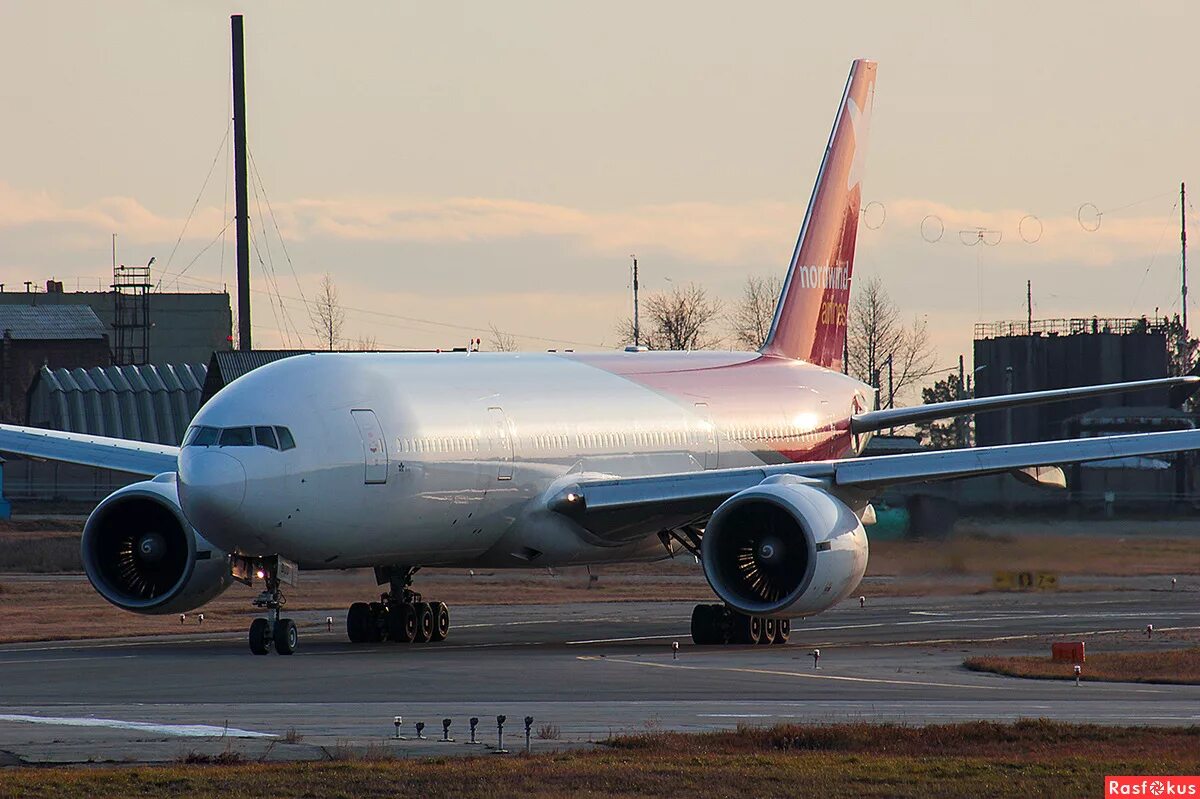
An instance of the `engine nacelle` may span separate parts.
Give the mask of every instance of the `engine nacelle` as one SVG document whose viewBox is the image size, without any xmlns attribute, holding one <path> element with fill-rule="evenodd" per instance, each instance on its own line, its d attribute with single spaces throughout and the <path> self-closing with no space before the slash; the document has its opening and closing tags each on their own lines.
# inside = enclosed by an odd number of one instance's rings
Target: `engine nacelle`
<svg viewBox="0 0 1200 799">
<path fill-rule="evenodd" d="M 81 542 L 83 564 L 89 580 L 98 593 L 111 603 L 125 610 L 147 614 L 164 614 L 190 610 L 209 602 L 232 584 L 230 558 L 198 534 L 185 519 L 180 508 L 175 473 L 165 473 L 152 479 L 127 486 L 113 493 L 100 503 L 87 520 Z"/>
<path fill-rule="evenodd" d="M 868 543 L 861 521 L 851 508 L 819 486 L 792 476 L 773 477 L 728 499 L 714 512 L 704 532 L 701 545 L 702 565 L 713 592 L 735 609 L 754 616 L 804 616 L 819 613 L 849 595 L 860 583 L 867 565 Z"/>
</svg>

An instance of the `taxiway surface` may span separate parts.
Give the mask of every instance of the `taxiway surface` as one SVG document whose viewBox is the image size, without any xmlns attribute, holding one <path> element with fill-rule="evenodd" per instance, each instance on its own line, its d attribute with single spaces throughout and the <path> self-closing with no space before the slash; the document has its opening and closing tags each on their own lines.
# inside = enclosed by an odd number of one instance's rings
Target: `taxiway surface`
<svg viewBox="0 0 1200 799">
<path fill-rule="evenodd" d="M 200 634 L 121 640 L 0 645 L 0 762 L 173 759 L 186 751 L 233 747 L 274 757 L 325 757 L 337 746 L 387 745 L 412 754 L 475 750 L 416 740 L 394 742 L 393 716 L 403 715 L 402 736 L 413 738 L 415 721 L 424 721 L 429 738 L 441 737 L 441 718 L 453 718 L 452 734 L 462 744 L 469 716 L 480 717 L 480 738 L 495 744 L 497 714 L 507 714 L 506 742 L 523 744 L 523 716 L 556 727 L 561 738 L 533 742 L 543 749 L 602 739 L 615 732 L 660 729 L 696 730 L 729 727 L 741 722 L 884 720 L 912 723 L 1038 717 L 1107 723 L 1200 724 L 1200 687 L 1021 680 L 967 671 L 960 663 L 971 653 L 1047 652 L 1049 640 L 1101 634 L 1090 646 L 1163 646 L 1162 634 L 1200 628 L 1200 591 L 1139 591 L 1089 593 L 1011 594 L 873 600 L 863 609 L 853 600 L 813 619 L 795 623 L 788 646 L 694 647 L 687 636 L 690 605 L 679 603 L 602 603 L 452 608 L 451 638 L 438 645 L 351 645 L 345 641 L 340 613 L 332 633 L 325 632 L 325 612 L 294 614 L 303 629 L 299 650 L 292 657 L 250 655 L 242 634 Z M 820 669 L 813 669 L 812 649 L 821 649 Z M 1146 624 L 1154 624 L 1157 637 L 1144 641 Z M 678 659 L 671 654 L 671 641 L 680 641 Z"/>
</svg>

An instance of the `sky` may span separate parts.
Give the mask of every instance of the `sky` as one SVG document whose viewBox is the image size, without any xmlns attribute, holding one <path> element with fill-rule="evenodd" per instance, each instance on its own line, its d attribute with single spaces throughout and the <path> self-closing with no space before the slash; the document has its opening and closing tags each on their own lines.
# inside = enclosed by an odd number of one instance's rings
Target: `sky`
<svg viewBox="0 0 1200 799">
<path fill-rule="evenodd" d="M 1193 179 L 1200 195 L 1195 136 L 1200 124 L 1191 59 L 1200 6 L 1192 2 L 820 3 L 770 2 L 347 2 L 48 2 L 0 4 L 0 109 L 0 279 L 8 290 L 55 277 L 72 290 L 109 283 L 114 232 L 120 263 L 154 263 L 164 289 L 207 290 L 234 284 L 229 14 L 245 13 L 249 142 L 257 188 L 251 193 L 253 316 L 255 346 L 316 346 L 306 306 L 327 272 L 340 290 L 348 339 L 373 338 L 381 348 L 460 346 L 496 325 L 526 349 L 615 347 L 617 324 L 630 313 L 629 260 L 636 253 L 647 292 L 695 281 L 731 305 L 748 275 L 784 274 L 850 64 L 858 56 L 880 62 L 854 278 L 879 274 L 905 317 L 926 321 L 942 367 L 970 353 L 973 323 L 1025 317 L 1026 281 L 1031 279 L 1035 319 L 1179 312 L 1179 181 Z M 1188 200 L 1189 233 L 1200 243 L 1199 214 Z"/>
</svg>

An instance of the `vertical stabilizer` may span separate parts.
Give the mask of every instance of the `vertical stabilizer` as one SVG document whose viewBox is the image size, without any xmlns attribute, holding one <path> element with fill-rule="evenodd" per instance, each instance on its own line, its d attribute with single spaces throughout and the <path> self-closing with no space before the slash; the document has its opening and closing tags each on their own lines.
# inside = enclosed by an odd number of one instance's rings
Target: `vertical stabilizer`
<svg viewBox="0 0 1200 799">
<path fill-rule="evenodd" d="M 768 337 L 762 349 L 763 354 L 802 359 L 831 369 L 841 370 L 858 221 L 861 207 L 861 178 L 874 95 L 877 64 L 872 61 L 859 59 L 854 62 L 803 223 Z"/>
</svg>

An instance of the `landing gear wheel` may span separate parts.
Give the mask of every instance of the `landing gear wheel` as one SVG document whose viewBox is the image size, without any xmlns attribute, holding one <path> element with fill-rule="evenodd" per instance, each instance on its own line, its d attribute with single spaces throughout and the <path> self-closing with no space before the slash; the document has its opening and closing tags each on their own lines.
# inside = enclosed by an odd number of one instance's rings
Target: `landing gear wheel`
<svg viewBox="0 0 1200 799">
<path fill-rule="evenodd" d="M 351 643 L 367 643 L 370 639 L 370 630 L 372 623 L 370 608 L 366 602 L 356 602 L 350 606 L 347 616 L 347 634 Z"/>
<path fill-rule="evenodd" d="M 752 645 L 758 643 L 762 634 L 762 618 L 739 613 L 735 615 L 733 634 L 731 643 Z"/>
<path fill-rule="evenodd" d="M 450 620 L 447 604 L 440 602 L 430 603 L 432 618 L 432 629 L 430 639 L 433 642 L 440 642 L 446 639 L 450 626 Z"/>
<path fill-rule="evenodd" d="M 412 643 L 415 639 L 417 627 L 416 615 L 413 605 L 409 603 L 400 603 L 390 607 L 388 617 L 388 638 L 395 643 Z"/>
<path fill-rule="evenodd" d="M 373 602 L 368 604 L 369 612 L 368 636 L 367 641 L 373 643 L 377 643 L 383 640 L 386 627 L 385 608 L 381 603 Z"/>
<path fill-rule="evenodd" d="M 278 619 L 274 624 L 273 637 L 276 653 L 280 655 L 290 655 L 295 651 L 298 641 L 298 634 L 296 626 L 292 619 Z"/>
<path fill-rule="evenodd" d="M 249 647 L 253 654 L 258 655 L 266 655 L 270 651 L 272 640 L 270 622 L 265 618 L 255 618 L 251 624 L 249 630 Z"/>
<path fill-rule="evenodd" d="M 691 618 L 691 635 L 694 644 L 703 646 L 720 643 L 716 632 L 714 606 L 707 604 L 699 604 L 694 606 Z"/>
<path fill-rule="evenodd" d="M 416 628 L 415 641 L 419 643 L 424 643 L 430 641 L 433 633 L 433 614 L 429 603 L 421 602 L 413 605 L 416 617 Z"/>
<path fill-rule="evenodd" d="M 782 618 L 778 620 L 778 625 L 774 641 L 778 645 L 786 644 L 790 636 L 790 632 L 791 620 L 786 618 Z"/>
<path fill-rule="evenodd" d="M 759 644 L 765 645 L 769 645 L 774 643 L 777 637 L 778 629 L 778 620 L 773 617 L 763 618 L 762 629 L 762 633 L 758 641 Z"/>
</svg>

